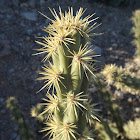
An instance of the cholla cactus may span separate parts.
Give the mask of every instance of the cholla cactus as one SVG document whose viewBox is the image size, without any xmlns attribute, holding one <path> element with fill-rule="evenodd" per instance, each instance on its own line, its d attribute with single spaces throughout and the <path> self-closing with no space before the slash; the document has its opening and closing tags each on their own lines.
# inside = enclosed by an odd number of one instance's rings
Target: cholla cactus
<svg viewBox="0 0 140 140">
<path fill-rule="evenodd" d="M 40 115 L 46 114 L 48 117 L 46 123 L 46 127 L 41 131 L 47 131 L 47 135 L 49 134 L 50 138 L 60 140 L 70 140 L 75 139 L 77 140 L 92 139 L 93 133 L 85 133 L 90 132 L 92 120 L 97 118 L 94 114 L 93 104 L 89 104 L 87 95 L 86 95 L 90 79 L 93 74 L 94 77 L 93 59 L 96 55 L 87 43 L 91 36 L 97 35 L 91 32 L 100 25 L 96 22 L 90 26 L 90 24 L 98 18 L 91 19 L 94 15 L 94 14 L 86 16 L 87 17 L 83 18 L 82 17 L 85 11 L 81 7 L 74 17 L 73 8 L 69 8 L 68 12 L 63 13 L 59 6 L 59 16 L 54 9 L 50 10 L 53 15 L 55 19 L 51 19 L 42 14 L 52 22 L 46 27 L 43 30 L 49 34 L 49 37 L 40 37 L 45 41 L 41 42 L 37 41 L 36 42 L 44 47 L 37 49 L 38 53 L 36 54 L 41 54 L 45 53 L 46 55 L 43 60 L 44 62 L 50 58 L 52 58 L 52 62 L 53 63 L 49 62 L 49 66 L 45 65 L 40 73 L 43 76 L 37 79 L 40 80 L 44 80 L 45 84 L 40 90 L 47 88 L 47 97 L 42 104 L 46 107 Z M 48 93 L 52 90 L 52 94 Z"/>
<path fill-rule="evenodd" d="M 136 10 L 133 15 L 132 20 L 134 24 L 134 28 L 133 26 L 132 30 L 134 34 L 135 39 L 134 42 L 136 46 L 136 51 L 137 57 L 139 60 L 140 62 L 140 10 Z"/>
<path fill-rule="evenodd" d="M 125 124 L 124 129 L 126 133 L 127 138 L 131 139 L 132 140 L 139 140 L 140 138 L 140 118 L 137 118 L 133 121 L 129 121 L 128 124 Z"/>
<path fill-rule="evenodd" d="M 110 64 L 112 65 L 106 65 L 102 72 L 101 73 L 105 78 L 107 83 L 109 84 L 113 84 L 117 89 L 125 92 L 130 92 L 132 94 L 139 94 L 140 92 L 140 79 L 136 78 L 134 73 L 132 73 L 128 71 L 121 67 L 118 67 L 114 64 Z"/>
<path fill-rule="evenodd" d="M 124 123 L 122 114 L 120 110 L 120 108 L 114 101 L 114 99 L 111 94 L 110 91 L 106 90 L 105 86 L 103 81 L 97 77 L 97 83 L 95 83 L 95 86 L 98 91 L 98 94 L 99 96 L 103 101 L 105 105 L 105 106 L 107 109 L 112 118 L 112 120 L 116 125 L 116 127 L 120 135 L 125 135 L 124 132 L 123 125 Z M 104 122 L 105 121 L 101 121 L 103 125 L 105 125 Z M 103 128 L 103 126 L 99 125 L 99 126 Z M 110 135 L 110 132 L 107 134 Z M 107 130 L 108 130 L 107 126 L 106 125 Z M 106 131 L 106 129 L 104 130 L 102 131 Z M 114 138 L 109 137 L 112 139 Z M 102 135 L 101 133 L 100 135 Z M 105 129 L 105 126 L 104 127 Z"/>
<path fill-rule="evenodd" d="M 10 111 L 12 115 L 13 119 L 17 124 L 18 128 L 18 131 L 22 140 L 34 140 L 34 136 L 29 127 L 28 123 L 25 119 L 24 114 L 22 113 L 16 100 L 14 97 L 9 97 L 7 100 L 7 107 Z"/>
</svg>

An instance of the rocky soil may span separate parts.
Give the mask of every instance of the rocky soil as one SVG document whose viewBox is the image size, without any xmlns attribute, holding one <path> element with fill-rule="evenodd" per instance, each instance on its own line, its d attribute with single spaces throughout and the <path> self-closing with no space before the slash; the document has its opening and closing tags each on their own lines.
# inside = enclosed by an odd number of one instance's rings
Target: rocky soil
<svg viewBox="0 0 140 140">
<path fill-rule="evenodd" d="M 15 96 L 20 105 L 22 110 L 25 114 L 25 116 L 31 124 L 31 128 L 35 131 L 37 131 L 35 128 L 35 124 L 33 120 L 30 116 L 30 108 L 40 102 L 41 102 L 41 98 L 45 96 L 45 91 L 41 91 L 40 93 L 36 94 L 43 84 L 43 82 L 38 81 L 35 79 L 39 76 L 37 71 L 40 70 L 42 65 L 41 61 L 43 57 L 42 55 L 35 56 L 31 55 L 37 52 L 34 49 L 41 47 L 35 43 L 36 37 L 41 36 L 47 34 L 40 29 L 48 25 L 50 21 L 39 14 L 38 10 L 43 13 L 47 16 L 53 18 L 48 8 L 55 8 L 58 12 L 58 6 L 62 7 L 63 11 L 67 10 L 68 6 L 72 6 L 76 10 L 80 7 L 87 8 L 87 13 L 86 11 L 85 16 L 92 13 L 96 12 L 96 16 L 101 18 L 97 21 L 103 24 L 94 31 L 96 32 L 105 34 L 93 38 L 93 42 L 91 42 L 97 46 L 97 51 L 102 52 L 102 56 L 100 65 L 102 69 L 104 64 L 111 63 L 115 63 L 124 66 L 126 62 L 132 61 L 135 53 L 135 47 L 133 44 L 133 34 L 131 34 L 131 29 L 133 25 L 131 21 L 132 14 L 135 9 L 138 8 L 138 5 L 134 5 L 129 7 L 118 8 L 109 6 L 94 2 L 90 3 L 86 0 L 82 0 L 82 2 L 77 0 L 70 1 L 68 0 L 26 0 L 0 0 L 0 140 L 21 140 L 16 130 L 16 125 L 11 119 L 9 112 L 6 108 L 6 99 L 11 96 Z M 36 139 L 40 139 L 43 135 L 36 133 Z M 127 101 L 129 97 L 123 97 L 123 101 L 126 103 Z M 129 108 L 125 109 L 125 113 L 129 113 Z M 127 105 L 125 103 L 122 108 L 126 108 Z M 130 98 L 134 103 L 133 98 Z"/>
</svg>

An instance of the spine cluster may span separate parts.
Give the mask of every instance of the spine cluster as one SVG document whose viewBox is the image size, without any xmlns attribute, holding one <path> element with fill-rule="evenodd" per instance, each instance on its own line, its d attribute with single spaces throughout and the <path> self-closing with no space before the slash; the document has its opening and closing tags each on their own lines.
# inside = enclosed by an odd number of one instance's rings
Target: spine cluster
<svg viewBox="0 0 140 140">
<path fill-rule="evenodd" d="M 124 125 L 124 128 L 126 132 L 126 136 L 130 139 L 134 139 L 138 140 L 140 137 L 140 132 L 139 134 L 140 126 L 140 118 L 135 118 L 135 120 L 133 121 L 128 121 L 128 123 Z"/>
</svg>

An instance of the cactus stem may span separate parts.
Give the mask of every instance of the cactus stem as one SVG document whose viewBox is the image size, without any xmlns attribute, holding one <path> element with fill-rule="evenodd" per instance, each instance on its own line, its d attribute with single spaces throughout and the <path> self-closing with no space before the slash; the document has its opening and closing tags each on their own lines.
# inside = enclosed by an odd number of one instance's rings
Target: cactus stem
<svg viewBox="0 0 140 140">
<path fill-rule="evenodd" d="M 47 93 L 52 87 L 52 95 L 48 94 L 48 98 L 43 101 L 47 101 L 41 105 L 45 105 L 45 108 L 41 115 L 46 113 L 50 116 L 48 119 L 47 128 L 43 128 L 45 129 L 41 131 L 48 131 L 47 135 L 50 134 L 50 138 L 60 140 L 72 140 L 89 139 L 93 135 L 89 134 L 85 135 L 85 128 L 91 128 L 91 123 L 92 119 L 98 119 L 94 113 L 97 110 L 92 110 L 92 104 L 89 108 L 86 104 L 88 101 L 87 95 L 86 95 L 89 84 L 90 77 L 95 76 L 93 72 L 95 69 L 93 66 L 94 62 L 93 57 L 97 56 L 91 48 L 87 42 L 92 35 L 96 35 L 96 33 L 91 33 L 94 29 L 98 27 L 97 22 L 93 23 L 98 18 L 90 19 L 96 14 L 89 15 L 85 17 L 82 17 L 86 9 L 81 8 L 77 11 L 74 17 L 74 12 L 72 7 L 68 8 L 68 12 L 63 13 L 59 6 L 59 14 L 56 13 L 55 9 L 49 9 L 52 14 L 55 18 L 53 20 L 41 13 L 44 16 L 52 22 L 48 26 L 41 29 L 50 35 L 47 37 L 40 37 L 45 41 L 42 43 L 38 41 L 35 42 L 43 46 L 41 49 L 37 49 L 38 53 L 34 55 L 40 54 L 47 53 L 43 61 L 45 61 L 51 57 L 53 65 L 50 62 L 50 69 L 46 65 L 43 72 L 39 72 L 44 76 L 37 80 L 45 80 L 45 84 L 40 90 L 44 88 L 48 88 Z M 54 87 L 56 91 L 56 95 L 54 95 Z M 89 109 L 90 112 L 86 111 Z"/>
<path fill-rule="evenodd" d="M 66 57 L 74 58 L 72 63 L 76 61 L 77 62 L 81 64 L 84 70 L 85 74 L 87 78 L 88 79 L 89 79 L 86 71 L 87 70 L 95 77 L 94 73 L 91 71 L 95 68 L 92 67 L 92 65 L 90 65 L 90 62 L 95 61 L 92 59 L 94 55 L 95 58 L 95 56 L 93 50 L 92 50 L 88 47 L 87 42 L 82 49 L 82 44 L 80 47 L 78 52 L 77 54 L 74 50 L 73 52 L 69 51 L 73 56 L 68 56 Z M 72 65 L 71 63 L 70 65 Z"/>
</svg>

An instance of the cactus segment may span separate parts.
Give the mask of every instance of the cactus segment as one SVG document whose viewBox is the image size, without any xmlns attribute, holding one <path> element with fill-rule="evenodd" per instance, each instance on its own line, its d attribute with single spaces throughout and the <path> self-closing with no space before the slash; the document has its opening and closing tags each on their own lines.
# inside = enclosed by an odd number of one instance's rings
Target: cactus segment
<svg viewBox="0 0 140 140">
<path fill-rule="evenodd" d="M 68 74 L 69 72 L 69 71 L 68 67 L 70 62 L 69 61 L 68 57 L 67 56 L 69 53 L 67 49 L 66 49 L 64 45 L 59 45 L 58 47 L 58 51 L 59 57 L 60 67 L 59 68 L 62 73 L 63 71 L 63 74 Z"/>
<path fill-rule="evenodd" d="M 84 105 L 81 103 L 88 100 L 85 98 L 86 96 L 87 95 L 83 95 L 83 92 L 76 94 L 73 92 L 74 93 L 69 92 L 67 95 L 67 100 L 66 98 L 67 102 L 66 101 L 67 105 L 67 106 L 64 112 L 66 112 L 66 115 L 65 115 L 67 119 L 68 120 L 63 120 L 67 122 L 71 122 L 73 123 L 77 121 L 78 119 L 78 112 L 79 114 L 78 109 L 80 109 L 83 113 L 82 109 L 86 109 Z M 73 116 L 71 115 L 72 113 L 73 115 Z"/>
<path fill-rule="evenodd" d="M 87 73 L 87 77 L 84 73 L 83 80 L 81 86 L 80 92 L 81 91 L 83 91 L 84 95 L 85 94 L 88 92 L 88 88 L 90 83 L 90 80 L 92 76 L 88 71 Z M 89 79 L 86 78 L 89 77 Z"/>
<path fill-rule="evenodd" d="M 78 91 L 79 93 L 79 89 L 80 90 L 83 79 L 83 75 L 84 71 L 81 65 L 79 60 L 78 59 L 77 55 L 75 55 L 72 62 L 71 69 L 71 76 L 73 88 L 73 91 L 77 93 Z"/>
<path fill-rule="evenodd" d="M 59 56 L 57 51 L 52 54 L 52 59 L 54 66 L 57 71 L 59 71 L 59 67 L 60 65 L 59 60 Z"/>
<path fill-rule="evenodd" d="M 70 47 L 69 46 L 70 51 L 73 51 L 78 52 L 79 48 L 81 44 L 81 36 L 79 32 L 75 29 L 70 30 L 72 31 L 70 35 L 69 34 L 70 38 L 73 38 L 74 39 L 74 43 L 69 45 Z"/>
<path fill-rule="evenodd" d="M 87 42 L 83 48 L 82 45 L 81 45 L 77 54 L 75 51 L 71 52 L 69 52 L 73 55 L 68 57 L 73 58 L 73 62 L 71 63 L 75 62 L 79 63 L 79 70 L 80 68 L 80 63 L 81 65 L 88 80 L 89 80 L 87 72 L 88 71 L 94 76 L 95 76 L 93 72 L 92 72 L 94 69 L 91 64 L 91 63 L 96 60 L 91 59 L 94 57 L 95 57 L 93 50 L 91 50 L 87 44 Z M 80 73 L 80 70 L 79 71 Z"/>
</svg>

